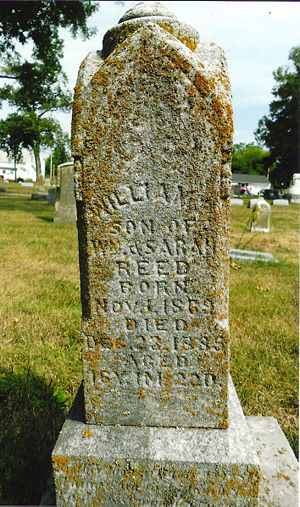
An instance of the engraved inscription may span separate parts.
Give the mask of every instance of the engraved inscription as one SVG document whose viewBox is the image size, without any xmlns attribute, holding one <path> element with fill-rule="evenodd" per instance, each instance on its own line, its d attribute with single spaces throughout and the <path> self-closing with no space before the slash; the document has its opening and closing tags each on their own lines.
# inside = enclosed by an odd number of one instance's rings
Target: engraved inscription
<svg viewBox="0 0 300 507">
<path fill-rule="evenodd" d="M 105 213 L 112 214 L 117 210 L 121 210 L 126 207 L 147 202 L 158 202 L 169 205 L 174 204 L 181 207 L 184 202 L 192 193 L 190 189 L 185 189 L 180 185 L 172 185 L 165 183 L 160 183 L 155 187 L 152 183 L 151 187 L 148 183 L 141 183 L 143 184 L 121 185 L 118 189 L 103 197 L 100 203 L 101 208 Z"/>
</svg>

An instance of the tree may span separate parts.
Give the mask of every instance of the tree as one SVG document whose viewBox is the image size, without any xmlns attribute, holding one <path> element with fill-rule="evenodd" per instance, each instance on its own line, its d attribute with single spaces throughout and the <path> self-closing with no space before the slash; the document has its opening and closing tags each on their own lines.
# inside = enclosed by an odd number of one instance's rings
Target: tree
<svg viewBox="0 0 300 507">
<path fill-rule="evenodd" d="M 0 101 L 6 100 L 9 104 L 17 110 L 17 115 L 9 115 L 6 126 L 2 122 L 2 129 L 7 128 L 12 136 L 11 128 L 12 122 L 16 127 L 24 120 L 23 135 L 20 139 L 20 146 L 30 146 L 34 153 L 36 164 L 37 180 L 40 174 L 40 148 L 53 144 L 53 137 L 58 128 L 56 122 L 50 118 L 43 118 L 45 114 L 58 110 L 66 111 L 71 108 L 71 95 L 67 87 L 67 79 L 60 62 L 63 55 L 63 41 L 59 34 L 59 27 L 69 28 L 74 36 L 78 31 L 85 38 L 93 34 L 94 30 L 87 27 L 87 18 L 97 9 L 97 5 L 89 1 L 52 1 L 43 0 L 36 2 L 31 1 L 7 2 L 0 2 L 0 51 L 3 60 L 2 73 L 0 77 L 8 78 L 12 81 L 0 88 Z M 30 39 L 33 44 L 32 54 L 30 60 L 22 59 L 16 49 L 17 43 L 26 44 Z"/>
<path fill-rule="evenodd" d="M 56 167 L 60 164 L 71 161 L 72 159 L 70 147 L 70 139 L 68 135 L 61 131 L 56 133 L 56 137 L 54 142 L 52 154 L 52 167 Z M 48 157 L 45 162 L 46 174 L 50 175 L 51 157 Z"/>
<path fill-rule="evenodd" d="M 8 156 L 14 160 L 15 176 L 16 180 L 16 164 L 21 161 L 22 157 L 22 144 L 23 130 L 22 126 L 19 122 L 15 122 L 13 118 L 8 118 L 4 121 L 0 121 L 0 149 L 6 152 Z"/>
<path fill-rule="evenodd" d="M 95 2 L 87 1 L 58 1 L 40 0 L 38 1 L 18 1 L 0 2 L 0 53 L 10 56 L 16 54 L 16 46 L 18 42 L 23 45 L 30 41 L 33 43 L 33 51 L 35 58 L 53 66 L 53 64 L 60 66 L 60 59 L 63 55 L 63 41 L 59 34 L 59 27 L 70 29 L 73 36 L 77 35 L 78 31 L 85 39 L 95 33 L 95 28 L 87 28 L 87 19 L 99 8 Z"/>
<path fill-rule="evenodd" d="M 270 163 L 273 164 L 273 169 L 270 173 L 270 179 L 275 184 L 288 187 L 293 174 L 300 172 L 300 128 L 299 124 L 300 120 L 300 47 L 293 47 L 289 53 L 289 58 L 293 64 L 293 68 L 287 66 L 278 68 L 273 74 L 277 83 L 271 92 L 275 98 L 271 103 L 269 107 L 269 116 L 265 116 L 259 121 L 255 136 L 256 140 L 262 143 L 270 149 Z"/>
<path fill-rule="evenodd" d="M 234 145 L 232 160 L 232 173 L 255 174 L 268 175 L 269 152 L 264 150 L 260 147 L 256 146 L 252 143 L 248 144 L 243 143 L 239 143 Z"/>
<path fill-rule="evenodd" d="M 20 155 L 23 148 L 28 149 L 32 149 L 35 159 L 37 171 L 37 180 L 40 174 L 40 149 L 48 147 L 53 145 L 55 141 L 55 137 L 61 130 L 59 123 L 52 119 L 41 118 L 33 112 L 20 114 L 14 113 L 8 116 L 6 120 L 0 120 L 0 147 L 17 160 Z"/>
<path fill-rule="evenodd" d="M 35 62 L 31 63 L 26 62 L 25 64 L 21 65 L 16 73 L 18 77 L 17 85 L 5 85 L 0 91 L 0 98 L 7 100 L 9 104 L 17 109 L 17 114 L 10 115 L 7 120 L 7 128 L 10 129 L 13 122 L 17 127 L 24 121 L 23 134 L 21 129 L 21 137 L 20 142 L 23 146 L 27 145 L 33 150 L 36 166 L 36 178 L 39 178 L 41 165 L 40 160 L 40 153 L 41 147 L 48 147 L 48 142 L 52 144 L 52 135 L 57 129 L 57 122 L 49 118 L 44 117 L 45 114 L 57 110 L 68 111 L 71 107 L 72 101 L 70 92 L 61 85 L 62 82 L 66 82 L 62 73 L 57 73 L 56 69 L 47 67 L 44 63 Z M 10 72 L 16 70 L 18 64 L 13 63 L 8 68 Z M 57 81 L 58 77 L 61 77 L 61 82 Z"/>
</svg>

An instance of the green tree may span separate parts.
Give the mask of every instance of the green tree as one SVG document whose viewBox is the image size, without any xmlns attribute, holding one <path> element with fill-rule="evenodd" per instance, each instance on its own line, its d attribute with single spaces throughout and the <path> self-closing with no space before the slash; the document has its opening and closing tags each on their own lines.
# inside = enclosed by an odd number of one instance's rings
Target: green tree
<svg viewBox="0 0 300 507">
<path fill-rule="evenodd" d="M 0 2 L 0 53 L 11 57 L 16 55 L 17 42 L 25 46 L 30 40 L 33 44 L 33 54 L 39 60 L 49 64 L 52 68 L 54 64 L 61 68 L 60 59 L 63 55 L 63 41 L 59 33 L 59 28 L 64 28 L 69 29 L 74 37 L 79 33 L 86 39 L 95 33 L 95 28 L 88 28 L 87 23 L 88 18 L 96 11 L 98 7 L 96 2 L 86 1 L 52 1 L 47 0 L 31 1 L 26 0 L 24 1 L 18 1 Z"/>
<path fill-rule="evenodd" d="M 34 155 L 37 169 L 37 180 L 40 173 L 40 149 L 48 147 L 53 145 L 56 137 L 61 131 L 59 123 L 52 119 L 42 118 L 33 113 L 24 113 L 20 114 L 14 113 L 8 116 L 6 120 L 0 120 L 0 147 L 6 151 L 8 155 L 13 156 L 17 162 L 20 157 L 21 151 L 24 148 L 32 150 Z"/>
<path fill-rule="evenodd" d="M 55 140 L 52 149 L 52 167 L 56 167 L 60 164 L 71 161 L 72 159 L 70 147 L 70 137 L 66 134 L 61 131 L 56 133 Z M 51 156 L 45 160 L 45 165 L 46 175 L 50 175 Z"/>
<path fill-rule="evenodd" d="M 23 132 L 23 126 L 13 118 L 8 118 L 4 121 L 0 121 L 0 149 L 6 152 L 8 156 L 14 160 L 15 176 L 16 180 L 16 164 L 21 161 L 22 157 L 22 150 L 23 146 L 22 142 Z"/>
<path fill-rule="evenodd" d="M 39 1 L 0 2 L 0 53 L 3 61 L 1 77 L 11 79 L 0 90 L 0 101 L 6 100 L 17 111 L 17 115 L 10 115 L 7 119 L 7 128 L 10 129 L 12 122 L 17 126 L 24 120 L 24 132 L 20 140 L 21 147 L 30 146 L 35 155 L 37 180 L 40 174 L 40 149 L 53 144 L 53 137 L 58 128 L 57 122 L 44 116 L 57 110 L 68 111 L 71 107 L 71 95 L 67 87 L 67 79 L 60 62 L 63 55 L 63 41 L 59 32 L 59 27 L 70 29 L 74 37 L 78 32 L 85 38 L 93 34 L 95 30 L 87 27 L 87 19 L 97 9 L 97 5 L 89 1 L 52 1 L 43 0 Z M 32 53 L 29 59 L 22 58 L 16 49 L 18 43 L 24 45 L 29 41 L 33 44 Z M 2 122 L 2 129 L 6 126 Z"/>
<path fill-rule="evenodd" d="M 232 160 L 232 172 L 235 173 L 251 174 L 255 174 L 268 175 L 269 152 L 264 150 L 260 147 L 253 144 L 254 143 L 247 144 L 243 143 L 239 143 L 234 145 Z"/>
<path fill-rule="evenodd" d="M 36 62 L 28 64 L 23 64 L 19 70 L 17 85 L 5 85 L 0 91 L 0 98 L 7 100 L 10 105 L 17 109 L 17 114 L 10 115 L 7 119 L 8 125 L 8 129 L 11 129 L 13 123 L 15 123 L 15 127 L 19 127 L 20 123 L 24 122 L 23 133 L 21 128 L 21 136 L 20 143 L 24 146 L 30 146 L 34 154 L 36 166 L 36 179 L 40 174 L 40 151 L 42 147 L 48 147 L 47 142 L 52 143 L 52 135 L 57 129 L 57 122 L 44 116 L 49 113 L 59 110 L 66 111 L 71 108 L 72 101 L 70 92 L 61 85 L 64 78 L 53 69 L 44 69 L 45 65 Z M 10 70 L 17 68 L 17 64 L 12 64 Z M 58 76 L 62 78 L 59 84 L 57 81 Z"/>
<path fill-rule="evenodd" d="M 256 140 L 269 148 L 270 152 L 270 164 L 273 164 L 273 168 L 270 174 L 270 178 L 273 183 L 278 185 L 289 186 L 290 181 L 293 174 L 300 172 L 300 128 L 299 124 L 300 120 L 300 47 L 293 47 L 289 53 L 289 58 L 294 66 L 279 67 L 273 74 L 277 84 L 275 86 L 272 91 L 275 98 L 271 103 L 269 107 L 269 116 L 265 116 L 259 121 L 255 136 Z"/>
</svg>

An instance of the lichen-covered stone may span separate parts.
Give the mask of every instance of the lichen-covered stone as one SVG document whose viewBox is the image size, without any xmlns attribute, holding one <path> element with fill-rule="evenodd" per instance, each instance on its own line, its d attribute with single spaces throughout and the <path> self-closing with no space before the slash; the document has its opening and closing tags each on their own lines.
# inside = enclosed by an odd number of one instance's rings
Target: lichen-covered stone
<svg viewBox="0 0 300 507">
<path fill-rule="evenodd" d="M 163 506 L 172 505 L 189 506 L 212 505 L 256 506 L 260 480 L 260 467 L 243 413 L 231 381 L 229 387 L 229 404 L 230 424 L 228 430 L 213 430 L 176 428 L 122 427 L 90 425 L 83 422 L 83 399 L 79 395 L 63 428 L 52 455 L 58 506 L 85 505 Z"/>
<path fill-rule="evenodd" d="M 104 424 L 224 428 L 228 425 L 227 394 L 229 359 L 228 298 L 230 163 L 232 144 L 231 96 L 225 58 L 222 50 L 212 43 L 198 42 L 187 31 L 185 40 L 173 27 L 174 18 L 149 15 L 121 22 L 114 50 L 104 59 L 97 53 L 91 53 L 81 67 L 74 100 L 72 138 L 76 185 L 83 316 L 82 328 L 86 418 L 89 423 Z M 128 23 L 134 28 L 127 31 Z"/>
</svg>

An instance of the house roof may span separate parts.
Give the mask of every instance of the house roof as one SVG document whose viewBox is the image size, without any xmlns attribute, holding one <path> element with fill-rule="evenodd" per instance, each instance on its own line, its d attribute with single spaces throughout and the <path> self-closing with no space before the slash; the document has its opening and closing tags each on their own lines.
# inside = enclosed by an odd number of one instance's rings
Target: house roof
<svg viewBox="0 0 300 507">
<path fill-rule="evenodd" d="M 232 175 L 232 183 L 249 183 L 247 184 L 254 183 L 269 183 L 269 181 L 266 177 L 262 175 L 244 174 L 235 173 L 233 174 Z"/>
</svg>

